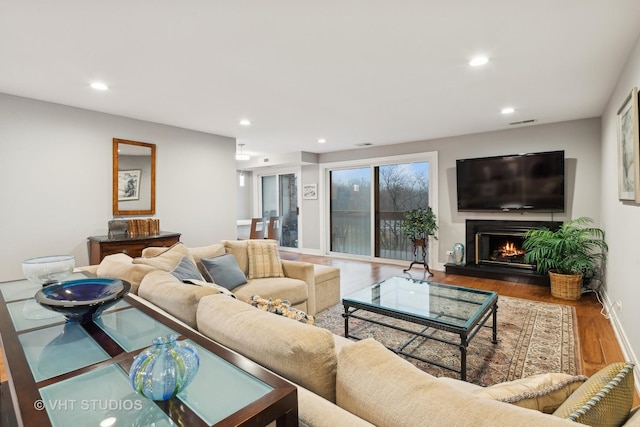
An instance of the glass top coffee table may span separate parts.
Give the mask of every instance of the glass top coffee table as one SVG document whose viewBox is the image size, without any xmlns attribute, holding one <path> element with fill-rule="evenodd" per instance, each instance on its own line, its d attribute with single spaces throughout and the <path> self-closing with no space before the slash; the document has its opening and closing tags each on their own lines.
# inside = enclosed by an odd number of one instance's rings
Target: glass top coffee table
<svg viewBox="0 0 640 427">
<path fill-rule="evenodd" d="M 39 286 L 25 280 L 0 283 L 0 332 L 9 380 L 1 387 L 9 386 L 13 410 L 12 425 L 65 426 L 99 425 L 104 426 L 173 426 L 177 425 L 200 426 L 263 426 L 275 420 L 278 426 L 297 425 L 297 391 L 295 386 L 240 355 L 232 352 L 161 314 L 129 294 L 94 321 L 86 324 L 68 323 L 62 315 L 41 319 L 25 316 L 25 302 L 31 300 Z M 128 373 L 134 356 L 150 345 L 153 337 L 177 334 L 196 348 L 200 358 L 200 367 L 192 383 L 175 397 L 165 401 L 154 401 L 137 394 L 130 385 Z M 87 277 L 75 274 L 69 280 Z"/>
<path fill-rule="evenodd" d="M 388 347 L 398 354 L 409 357 L 459 373 L 462 380 L 466 380 L 467 348 L 470 342 L 491 317 L 492 319 L 492 342 L 497 344 L 497 324 L 498 294 L 494 292 L 441 284 L 404 277 L 393 277 L 372 286 L 349 295 L 342 299 L 344 308 L 345 338 L 362 339 L 349 333 L 349 319 L 358 319 L 412 334 L 413 338 L 395 348 Z M 460 347 L 460 369 L 445 365 L 435 360 L 428 360 L 403 350 L 418 337 L 434 340 Z M 403 320 L 424 327 L 419 331 L 400 327 L 384 320 L 384 317 Z M 460 336 L 458 341 L 440 338 L 426 333 L 429 329 L 441 330 Z M 359 315 L 358 311 L 366 311 L 382 315 L 381 320 Z"/>
</svg>

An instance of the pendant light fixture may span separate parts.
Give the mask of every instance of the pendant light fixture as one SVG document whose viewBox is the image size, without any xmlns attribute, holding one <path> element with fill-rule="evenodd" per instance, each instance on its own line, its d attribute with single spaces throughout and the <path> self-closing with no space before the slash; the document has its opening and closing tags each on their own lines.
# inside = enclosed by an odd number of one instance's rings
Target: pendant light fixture
<svg viewBox="0 0 640 427">
<path fill-rule="evenodd" d="M 243 150 L 244 144 L 239 144 L 239 151 L 236 152 L 236 157 L 235 155 L 236 160 L 243 161 L 251 159 L 249 155 L 244 153 Z"/>
</svg>

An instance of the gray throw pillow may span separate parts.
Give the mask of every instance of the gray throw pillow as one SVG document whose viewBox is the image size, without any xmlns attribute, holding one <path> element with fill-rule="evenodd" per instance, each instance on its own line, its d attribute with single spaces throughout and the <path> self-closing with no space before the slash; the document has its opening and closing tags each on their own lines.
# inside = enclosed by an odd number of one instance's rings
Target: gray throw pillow
<svg viewBox="0 0 640 427">
<path fill-rule="evenodd" d="M 212 258 L 202 258 L 200 261 L 204 268 L 202 272 L 206 280 L 207 280 L 231 290 L 243 284 L 247 283 L 246 277 L 238 265 L 235 258 L 232 254 L 227 254 Z"/>
<path fill-rule="evenodd" d="M 183 257 L 176 267 L 170 272 L 172 275 L 182 282 L 192 279 L 198 280 L 202 280 L 202 276 L 199 271 L 196 265 L 186 257 Z"/>
</svg>

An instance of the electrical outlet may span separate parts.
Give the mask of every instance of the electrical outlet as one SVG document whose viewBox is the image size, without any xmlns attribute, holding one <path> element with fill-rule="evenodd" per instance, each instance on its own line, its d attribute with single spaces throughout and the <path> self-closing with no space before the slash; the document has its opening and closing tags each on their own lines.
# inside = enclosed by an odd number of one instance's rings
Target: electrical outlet
<svg viewBox="0 0 640 427">
<path fill-rule="evenodd" d="M 446 253 L 448 256 L 452 256 L 453 255 L 453 251 L 451 250 L 447 250 Z"/>
</svg>

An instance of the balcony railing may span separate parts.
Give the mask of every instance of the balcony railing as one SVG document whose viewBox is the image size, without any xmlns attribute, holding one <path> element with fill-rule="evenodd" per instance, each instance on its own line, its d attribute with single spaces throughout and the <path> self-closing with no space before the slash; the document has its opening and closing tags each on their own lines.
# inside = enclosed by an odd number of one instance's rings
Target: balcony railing
<svg viewBox="0 0 640 427">
<path fill-rule="evenodd" d="M 372 235 L 371 230 L 370 213 L 359 211 L 332 211 L 332 228 L 331 251 L 359 255 L 371 255 L 371 241 Z M 378 246 L 377 254 L 380 258 L 410 261 L 414 259 L 413 244 L 401 231 L 400 224 L 403 220 L 403 212 L 379 212 L 376 231 Z"/>
</svg>

